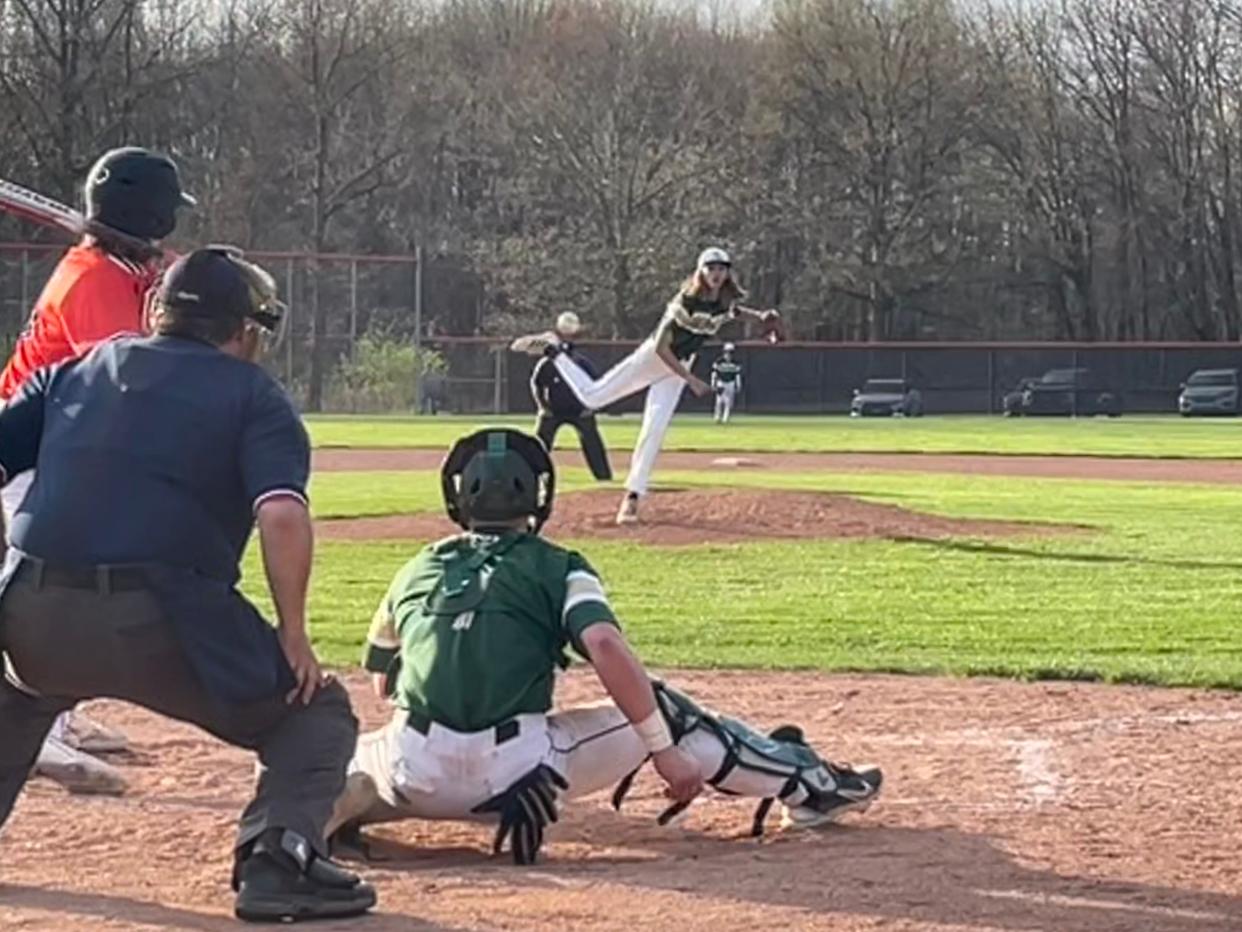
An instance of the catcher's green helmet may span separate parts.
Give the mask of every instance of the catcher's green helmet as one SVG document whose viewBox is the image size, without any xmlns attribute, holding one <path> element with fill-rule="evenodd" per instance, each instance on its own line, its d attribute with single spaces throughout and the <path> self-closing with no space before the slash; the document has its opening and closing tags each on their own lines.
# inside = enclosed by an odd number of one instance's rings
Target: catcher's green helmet
<svg viewBox="0 0 1242 932">
<path fill-rule="evenodd" d="M 510 428 L 488 428 L 459 439 L 450 450 L 441 469 L 442 494 L 448 516 L 463 529 L 483 529 L 493 526 L 508 526 L 514 519 L 526 517 L 532 520 L 532 530 L 538 531 L 550 516 L 555 489 L 554 467 L 546 449 L 539 439 Z"/>
</svg>

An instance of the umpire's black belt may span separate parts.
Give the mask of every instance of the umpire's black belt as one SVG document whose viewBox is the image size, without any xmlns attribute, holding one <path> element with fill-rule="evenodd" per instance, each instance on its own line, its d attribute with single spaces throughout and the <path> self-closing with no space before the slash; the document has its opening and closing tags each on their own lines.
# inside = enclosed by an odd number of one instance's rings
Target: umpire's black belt
<svg viewBox="0 0 1242 932">
<path fill-rule="evenodd" d="M 518 720 L 511 719 L 494 726 L 494 737 L 496 746 L 502 744 L 518 736 L 520 732 L 520 726 Z M 433 723 L 432 719 L 423 713 L 411 711 L 407 719 L 407 726 L 424 736 L 428 734 L 430 727 Z"/>
<path fill-rule="evenodd" d="M 37 589 L 49 586 L 53 587 L 90 590 L 102 594 L 116 592 L 141 590 L 150 588 L 145 572 L 140 567 L 116 565 L 82 566 L 78 567 L 54 565 L 33 557 L 23 556 L 13 577 L 14 581 L 26 582 Z"/>
</svg>

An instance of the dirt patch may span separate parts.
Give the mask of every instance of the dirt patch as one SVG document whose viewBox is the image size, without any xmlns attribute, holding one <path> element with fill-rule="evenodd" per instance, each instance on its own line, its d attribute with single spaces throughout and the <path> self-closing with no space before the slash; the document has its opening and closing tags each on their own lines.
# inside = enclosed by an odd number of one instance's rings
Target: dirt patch
<svg viewBox="0 0 1242 932">
<path fill-rule="evenodd" d="M 1234 695 L 1204 691 L 914 678 L 672 671 L 667 678 L 708 702 L 769 727 L 788 720 L 803 723 L 811 741 L 834 757 L 880 763 L 886 771 L 886 793 L 871 810 L 825 832 L 747 838 L 752 805 L 720 798 L 703 800 L 675 827 L 659 828 L 653 818 L 665 805 L 650 774 L 643 774 L 622 814 L 611 812 L 605 795 L 568 805 L 539 866 L 523 870 L 489 856 L 491 830 L 480 826 L 410 822 L 377 829 L 381 850 L 399 859 L 364 869 L 380 891 L 380 911 L 366 922 L 317 925 L 317 929 L 557 932 L 632 932 L 637 929 L 719 932 L 762 929 L 1056 932 L 1223 932 L 1242 928 L 1242 878 L 1237 869 L 1236 841 L 1242 834 L 1237 748 L 1242 702 Z M 216 932 L 235 931 L 228 880 L 232 826 L 253 782 L 253 759 L 190 728 L 118 703 L 101 702 L 90 712 L 129 733 L 137 751 L 119 764 L 133 783 L 131 795 L 118 799 L 71 798 L 46 781 L 33 780 L 0 839 L 0 928 L 34 932 L 153 929 Z M 377 727 L 386 714 L 358 676 L 347 679 L 364 727 Z M 599 698 L 595 681 L 579 669 L 566 677 L 560 694 L 566 706 Z"/>
<path fill-rule="evenodd" d="M 657 490 L 643 501 L 640 524 L 618 527 L 614 522 L 620 494 L 611 490 L 594 490 L 561 495 L 545 532 L 555 538 L 622 540 L 654 545 L 678 546 L 774 539 L 840 539 L 844 538 L 935 539 L 950 537 L 990 537 L 1060 533 L 1072 530 L 1069 526 L 940 517 L 840 494 L 754 489 Z M 320 538 L 362 540 L 389 539 L 433 540 L 454 532 L 457 527 L 441 515 L 426 513 L 382 517 L 320 520 L 316 527 Z"/>
<path fill-rule="evenodd" d="M 881 453 L 782 453 L 664 452 L 659 459 L 658 469 L 719 470 L 754 468 L 793 472 L 906 472 L 1163 482 L 1185 482 L 1223 484 L 1242 484 L 1242 460 L 1193 460 L 1096 457 Z M 316 471 L 439 470 L 444 454 L 443 450 L 417 449 L 319 449 L 314 452 L 313 464 Z M 556 460 L 559 466 L 582 466 L 581 456 L 575 449 L 556 451 Z M 621 476 L 628 464 L 628 455 L 614 450 L 613 468 Z"/>
</svg>

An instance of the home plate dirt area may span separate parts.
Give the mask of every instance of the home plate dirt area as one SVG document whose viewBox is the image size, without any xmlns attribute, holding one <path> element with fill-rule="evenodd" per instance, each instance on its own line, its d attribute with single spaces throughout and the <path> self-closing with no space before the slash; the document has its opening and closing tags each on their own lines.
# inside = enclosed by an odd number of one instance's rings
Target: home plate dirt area
<svg viewBox="0 0 1242 932">
<path fill-rule="evenodd" d="M 754 804 L 708 795 L 671 827 L 655 824 L 666 804 L 655 777 L 644 771 L 620 813 L 612 811 L 607 794 L 565 805 L 539 865 L 522 869 L 491 853 L 492 829 L 483 825 L 407 821 L 370 829 L 376 861 L 358 866 L 379 889 L 379 908 L 365 920 L 312 927 L 397 932 L 597 932 L 769 930 L 909 930 L 913 932 L 1237 932 L 1242 929 L 1242 804 L 1242 696 L 1222 691 L 869 675 L 667 670 L 660 674 L 704 703 L 768 729 L 793 721 L 828 758 L 883 766 L 886 790 L 870 810 L 815 832 L 781 832 L 774 813 L 764 838 L 749 837 Z M 0 842 L 0 931 L 59 932 L 82 930 L 235 930 L 229 878 L 234 823 L 254 780 L 254 759 L 193 729 L 118 702 L 89 703 L 89 714 L 128 733 L 135 750 L 116 759 L 133 788 L 122 798 L 78 798 L 41 779 L 32 780 Z M 615 527 L 616 489 L 562 494 L 547 532 L 554 538 L 631 540 L 674 547 L 755 539 L 992 537 L 1090 532 L 1069 526 L 950 519 L 840 494 L 723 488 L 666 490 L 648 497 L 638 527 Z M 439 514 L 318 522 L 322 539 L 436 538 L 454 530 Z M 343 675 L 365 729 L 381 726 L 388 714 L 359 674 Z M 578 666 L 566 674 L 558 697 L 562 707 L 600 700 L 604 694 L 589 672 Z M 392 463 L 372 457 L 367 468 L 434 468 L 397 450 Z M 1199 481 L 1237 481 L 1237 464 L 1216 464 Z M 735 468 L 777 468 L 779 461 L 763 458 Z M 1152 478 L 1121 470 L 1113 462 L 1109 478 Z"/>
<path fill-rule="evenodd" d="M 769 929 L 1050 930 L 1057 932 L 1223 930 L 1242 929 L 1242 873 L 1238 868 L 1241 705 L 1234 695 L 1206 691 L 875 676 L 664 671 L 666 677 L 704 700 L 768 727 L 796 720 L 830 757 L 885 766 L 886 792 L 867 813 L 849 815 L 837 826 L 809 833 L 771 832 L 761 840 L 748 837 L 752 805 L 722 798 L 703 799 L 672 828 L 654 824 L 664 804 L 653 777 L 643 775 L 621 814 L 610 810 L 607 795 L 567 805 L 540 865 L 523 869 L 490 855 L 491 830 L 484 826 L 409 822 L 372 830 L 379 862 L 363 867 L 381 890 L 378 914 L 361 923 L 314 926 L 374 930 L 765 930 Z M 125 705 L 99 701 L 89 712 L 129 733 L 138 750 L 118 761 L 132 781 L 133 792 L 120 799 L 72 799 L 48 782 L 33 780 L 6 832 L 0 875 L 0 930 L 171 929 L 210 932 L 234 928 L 228 880 L 231 828 L 253 778 L 253 760 L 193 730 Z M 386 714 L 358 676 L 347 679 L 365 727 L 377 727 Z M 577 669 L 566 677 L 563 705 L 600 699 L 592 677 Z"/>
</svg>

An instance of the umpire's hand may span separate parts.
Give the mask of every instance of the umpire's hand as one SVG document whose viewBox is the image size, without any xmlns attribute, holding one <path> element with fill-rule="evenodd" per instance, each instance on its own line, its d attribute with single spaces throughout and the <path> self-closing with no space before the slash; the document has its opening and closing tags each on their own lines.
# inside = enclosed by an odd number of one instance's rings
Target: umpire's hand
<svg viewBox="0 0 1242 932">
<path fill-rule="evenodd" d="M 307 634 L 306 601 L 313 555 L 313 529 L 308 507 L 303 497 L 297 494 L 278 494 L 270 496 L 257 507 L 257 520 L 264 565 L 278 620 L 279 640 L 297 685 L 285 698 L 291 704 L 300 700 L 304 706 L 309 704 L 316 690 L 325 680 Z"/>
<path fill-rule="evenodd" d="M 303 705 L 309 704 L 319 686 L 326 682 L 328 678 L 321 669 L 310 642 L 305 628 L 294 628 L 282 626 L 279 630 L 279 636 L 282 647 L 297 684 L 286 696 L 286 702 L 290 704 L 300 700 Z"/>
</svg>

